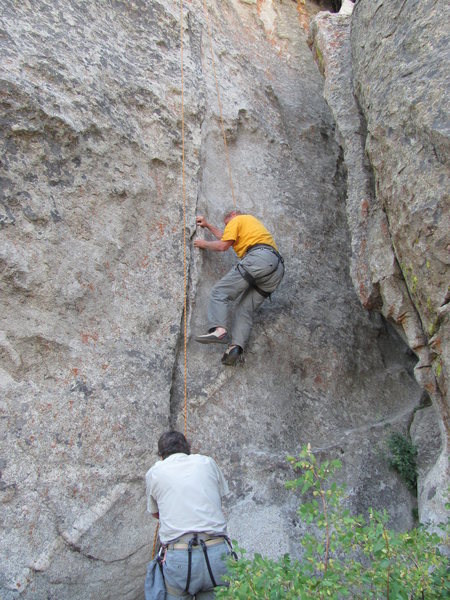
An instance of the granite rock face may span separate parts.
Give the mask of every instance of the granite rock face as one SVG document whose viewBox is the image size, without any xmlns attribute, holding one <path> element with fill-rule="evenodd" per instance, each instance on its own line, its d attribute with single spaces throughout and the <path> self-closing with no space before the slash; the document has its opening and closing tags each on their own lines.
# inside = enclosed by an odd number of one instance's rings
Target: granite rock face
<svg viewBox="0 0 450 600">
<path fill-rule="evenodd" d="M 383 3 L 360 0 L 353 11 L 353 17 L 320 12 L 313 23 L 310 42 L 325 78 L 325 96 L 336 120 L 337 138 L 343 147 L 348 182 L 347 211 L 352 240 L 351 274 L 355 287 L 364 306 L 377 309 L 394 325 L 418 358 L 415 374 L 418 381 L 432 398 L 436 416 L 434 429 L 441 441 L 441 455 L 427 473 L 420 472 L 419 516 L 426 523 L 445 519 L 445 494 L 448 483 L 447 461 L 449 428 L 448 363 L 448 235 L 450 220 L 448 189 L 449 162 L 448 57 L 446 22 L 450 7 L 444 2 Z"/>
<path fill-rule="evenodd" d="M 212 455 L 223 468 L 232 490 L 226 506 L 231 532 L 247 550 L 276 556 L 286 551 L 297 552 L 302 526 L 296 519 L 297 497 L 284 489 L 284 481 L 292 476 L 283 459 L 308 441 L 322 455 L 341 457 L 354 510 L 386 506 L 398 527 L 410 527 L 415 500 L 383 458 L 384 440 L 392 430 L 405 431 L 423 394 L 412 373 L 416 360 L 405 343 L 380 315 L 362 308 L 348 271 L 352 248 L 346 208 L 347 179 L 332 115 L 323 97 L 323 80 L 313 60 L 294 2 L 220 0 L 207 5 L 234 189 L 240 209 L 256 214 L 274 234 L 286 262 L 286 276 L 279 290 L 258 314 L 244 360 L 233 369 L 220 366 L 221 349 L 198 346 L 191 337 L 205 326 L 207 297 L 213 282 L 235 262 L 231 254 L 206 254 L 192 248 L 196 213 L 205 213 L 216 225 L 232 202 L 224 152 L 206 16 L 200 3 L 185 2 L 183 20 L 184 93 L 181 89 L 180 5 L 170 0 L 84 3 L 40 0 L 13 4 L 2 0 L 1 113 L 0 296 L 1 414 L 0 497 L 2 512 L 0 594 L 3 599 L 142 599 L 146 563 L 151 555 L 154 524 L 145 510 L 144 474 L 156 459 L 156 440 L 169 426 L 184 427 L 184 281 L 187 286 L 187 430 L 195 451 Z M 186 207 L 183 211 L 181 101 L 184 105 Z"/>
</svg>

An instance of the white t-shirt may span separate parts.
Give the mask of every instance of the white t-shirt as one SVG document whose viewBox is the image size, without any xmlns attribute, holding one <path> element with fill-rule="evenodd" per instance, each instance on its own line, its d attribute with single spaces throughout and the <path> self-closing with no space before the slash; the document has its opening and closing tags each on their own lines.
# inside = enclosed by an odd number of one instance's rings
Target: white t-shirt
<svg viewBox="0 0 450 600">
<path fill-rule="evenodd" d="M 183 453 L 176 453 L 157 463 L 146 473 L 147 510 L 152 513 L 159 512 L 160 528 L 160 540 L 165 543 L 175 539 L 188 532 L 200 532 L 220 534 L 226 534 L 226 523 L 221 504 L 221 497 L 229 493 L 228 486 L 218 466 L 212 458 L 198 454 L 187 455 Z"/>
</svg>

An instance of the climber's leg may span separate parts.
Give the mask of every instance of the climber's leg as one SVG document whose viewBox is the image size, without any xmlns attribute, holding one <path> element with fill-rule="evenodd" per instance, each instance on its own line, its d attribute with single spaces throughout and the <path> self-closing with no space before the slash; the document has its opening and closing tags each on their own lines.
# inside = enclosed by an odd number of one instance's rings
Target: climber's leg
<svg viewBox="0 0 450 600">
<path fill-rule="evenodd" d="M 208 333 L 203 335 L 196 336 L 196 341 L 203 343 L 219 342 L 220 343 L 227 343 L 226 333 L 229 316 L 229 311 L 231 304 L 248 286 L 235 267 L 213 286 L 210 296 L 208 307 Z"/>
</svg>

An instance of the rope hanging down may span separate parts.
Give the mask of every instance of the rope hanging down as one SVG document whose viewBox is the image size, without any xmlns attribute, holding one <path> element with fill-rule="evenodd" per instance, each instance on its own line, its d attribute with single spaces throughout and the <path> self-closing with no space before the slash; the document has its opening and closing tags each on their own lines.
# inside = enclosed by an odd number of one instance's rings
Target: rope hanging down
<svg viewBox="0 0 450 600">
<path fill-rule="evenodd" d="M 183 320 L 184 334 L 184 433 L 187 438 L 187 258 L 186 243 L 187 239 L 186 210 L 186 187 L 185 164 L 185 129 L 184 106 L 184 77 L 183 34 L 184 24 L 183 13 L 184 9 L 183 0 L 180 0 L 180 60 L 181 82 L 181 133 L 182 175 L 183 219 L 183 261 L 184 283 L 184 316 Z M 223 118 L 223 113 L 214 55 L 208 9 L 205 0 L 203 0 L 203 6 L 207 24 L 207 28 L 214 76 L 218 102 L 222 134 L 223 138 L 231 192 L 234 208 L 237 206 L 235 196 L 230 162 Z M 156 552 L 159 529 L 159 520 L 154 535 L 152 554 L 152 560 L 154 559 Z"/>
<path fill-rule="evenodd" d="M 184 374 L 184 432 L 186 438 L 187 436 L 187 268 L 186 245 L 186 193 L 185 170 L 185 131 L 184 108 L 184 75 L 183 52 L 183 30 L 184 26 L 183 15 L 183 0 L 180 0 L 180 59 L 181 81 L 181 126 L 182 148 L 182 185 L 183 207 L 183 261 L 184 283 Z"/>
</svg>

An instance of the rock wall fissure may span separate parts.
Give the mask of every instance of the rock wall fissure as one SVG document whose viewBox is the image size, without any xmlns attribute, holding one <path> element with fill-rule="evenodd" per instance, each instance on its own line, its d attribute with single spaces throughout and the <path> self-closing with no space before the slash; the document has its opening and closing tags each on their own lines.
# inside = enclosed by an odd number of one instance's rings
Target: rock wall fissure
<svg viewBox="0 0 450 600">
<path fill-rule="evenodd" d="M 410 427 L 414 413 L 414 408 L 408 407 L 406 410 L 393 414 L 388 417 L 377 422 L 372 422 L 372 423 L 351 429 L 346 430 L 342 432 L 342 439 L 334 440 L 332 444 L 322 446 L 318 447 L 318 450 L 323 451 L 329 451 L 342 445 L 351 436 L 358 434 L 362 434 L 366 432 L 372 432 L 377 429 L 382 429 L 393 425 L 407 423 L 407 430 Z"/>
<path fill-rule="evenodd" d="M 176 346 L 171 378 L 171 384 L 169 392 L 169 407 L 168 424 L 171 429 L 175 429 L 180 421 L 180 412 L 184 411 L 184 398 L 185 388 L 184 377 L 188 378 L 189 360 L 187 347 L 189 335 L 190 316 L 192 312 L 192 298 L 194 291 L 192 288 L 192 277 L 191 272 L 194 258 L 192 253 L 187 250 L 188 260 L 186 266 L 186 284 L 185 291 L 186 301 L 183 305 L 181 312 L 179 334 Z M 190 245 L 192 240 L 192 236 L 186 235 L 186 244 Z M 187 379 L 186 386 L 187 402 L 189 397 L 189 384 Z M 185 329 L 185 310 L 187 310 L 186 321 L 186 332 Z M 185 355 L 185 343 L 186 345 L 186 358 Z M 185 360 L 186 362 L 186 375 L 185 372 Z M 187 336 L 186 342 L 185 335 Z"/>
</svg>

